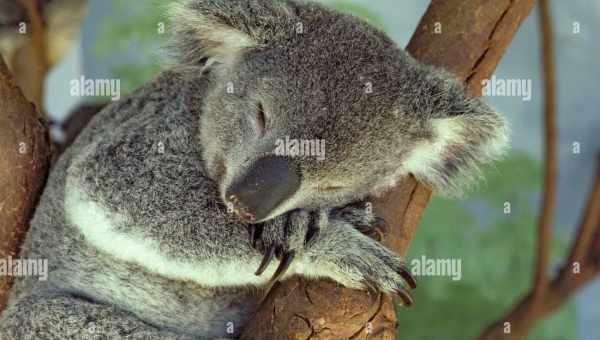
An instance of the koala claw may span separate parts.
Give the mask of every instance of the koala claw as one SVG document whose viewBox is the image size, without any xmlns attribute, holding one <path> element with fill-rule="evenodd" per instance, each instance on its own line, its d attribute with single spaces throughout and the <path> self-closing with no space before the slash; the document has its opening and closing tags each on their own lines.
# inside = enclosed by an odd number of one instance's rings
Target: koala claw
<svg viewBox="0 0 600 340">
<path fill-rule="evenodd" d="M 383 240 L 385 232 L 389 231 L 389 224 L 383 218 L 379 217 L 374 217 L 373 223 L 356 227 L 360 232 L 375 239 L 379 242 Z M 417 288 L 416 281 L 408 269 L 403 266 L 398 268 L 398 272 L 407 283 L 411 289 Z M 407 294 L 407 292 L 403 290 L 404 294 Z"/>
<path fill-rule="evenodd" d="M 401 266 L 398 271 L 399 273 L 402 277 L 408 284 L 411 289 L 416 289 L 417 287 L 416 281 L 408 269 L 407 267 Z"/>
<path fill-rule="evenodd" d="M 275 245 L 272 245 L 267 249 L 259 267 L 255 273 L 255 275 L 260 276 L 272 261 L 274 257 L 281 258 L 281 261 L 273 276 L 270 280 L 270 282 L 274 282 L 280 279 L 282 275 L 286 272 L 293 261 L 295 256 L 295 251 L 293 250 L 287 252 L 280 256 L 275 254 L 280 252 Z"/>
<path fill-rule="evenodd" d="M 410 294 L 406 289 L 399 287 L 399 288 L 395 290 L 396 295 L 398 295 L 403 302 L 403 305 L 407 306 L 411 306 L 413 304 L 413 300 L 411 295 Z"/>
<path fill-rule="evenodd" d="M 275 245 L 270 245 L 272 246 L 268 247 L 260 264 L 259 267 L 255 273 L 255 275 L 260 276 L 272 261 L 275 254 Z"/>
<path fill-rule="evenodd" d="M 294 247 L 290 242 L 290 236 L 288 232 L 293 229 L 290 225 L 291 221 L 289 217 L 285 217 L 285 222 L 274 229 L 273 226 L 265 226 L 263 223 L 259 224 L 252 224 L 248 226 L 249 229 L 251 246 L 261 252 L 264 255 L 254 275 L 261 276 L 275 258 L 279 259 L 280 263 L 269 282 L 274 282 L 280 279 L 287 271 L 295 258 L 296 251 L 290 248 Z M 304 244 L 308 244 L 316 235 L 316 231 L 309 228 L 306 232 Z M 278 237 L 273 237 L 273 229 L 282 232 Z M 298 232 L 304 232 L 303 230 Z"/>
<path fill-rule="evenodd" d="M 402 300 L 404 306 L 411 306 L 414 302 L 412 297 L 409 291 L 405 288 L 401 286 L 400 286 L 393 290 L 396 295 Z M 374 292 L 378 292 L 378 289 L 376 288 L 377 284 L 374 282 L 367 279 L 363 282 L 366 287 L 367 287 L 369 291 Z M 417 287 L 411 284 L 411 288 L 413 288 Z"/>
<path fill-rule="evenodd" d="M 316 238 L 319 232 L 319 230 L 318 228 L 311 225 L 308 230 L 305 237 L 304 243 L 305 247 L 309 247 L 312 244 Z"/>
<path fill-rule="evenodd" d="M 270 281 L 270 282 L 274 282 L 278 281 L 281 277 L 286 272 L 293 261 L 295 256 L 295 252 L 296 251 L 292 250 L 283 255 L 281 262 L 273 276 Z"/>
<path fill-rule="evenodd" d="M 247 226 L 250 234 L 251 247 L 256 248 L 257 242 L 263 230 L 263 225 L 261 224 L 251 224 Z"/>
<path fill-rule="evenodd" d="M 403 283 L 396 283 L 396 287 L 392 287 L 389 291 L 392 292 L 399 297 L 402 301 L 403 305 L 408 307 L 413 304 L 413 299 L 409 290 Z M 401 276 L 404 281 L 411 289 L 415 289 L 417 286 L 415 280 L 407 268 L 403 265 L 396 267 L 395 271 Z M 369 290 L 375 292 L 380 291 L 376 288 L 378 287 L 377 281 L 372 278 L 365 278 L 361 283 Z"/>
<path fill-rule="evenodd" d="M 255 275 L 260 276 L 272 261 L 276 254 L 277 250 L 277 245 L 273 244 L 265 248 L 264 256 L 258 268 L 255 273 Z M 261 224 L 249 224 L 248 228 L 250 235 L 250 240 L 252 248 L 258 248 L 257 244 L 262 234 L 264 226 Z"/>
</svg>

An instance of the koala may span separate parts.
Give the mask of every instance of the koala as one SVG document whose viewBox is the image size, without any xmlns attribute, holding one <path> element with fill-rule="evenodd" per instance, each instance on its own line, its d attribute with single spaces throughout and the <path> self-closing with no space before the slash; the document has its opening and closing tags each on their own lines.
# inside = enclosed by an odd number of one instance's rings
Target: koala
<svg viewBox="0 0 600 340">
<path fill-rule="evenodd" d="M 172 65 L 151 82 L 101 111 L 57 162 L 50 175 L 21 252 L 20 257 L 49 259 L 48 281 L 26 277 L 15 282 L 8 307 L 0 320 L 0 337 L 7 339 L 221 339 L 238 337 L 273 282 L 295 275 L 331 279 L 346 287 L 396 294 L 405 305 L 411 305 L 410 290 L 417 286 L 403 260 L 364 233 L 386 225 L 364 203 L 383 193 L 409 173 L 441 194 L 457 194 L 477 177 L 478 167 L 502 156 L 508 142 L 506 121 L 480 99 L 467 97 L 464 88 L 445 71 L 418 63 L 380 31 L 361 20 L 311 2 L 259 0 L 185 0 L 171 5 L 171 40 L 167 50 L 174 56 Z M 323 141 L 326 157 L 299 156 L 292 144 L 288 154 L 275 151 L 282 141 Z"/>
</svg>

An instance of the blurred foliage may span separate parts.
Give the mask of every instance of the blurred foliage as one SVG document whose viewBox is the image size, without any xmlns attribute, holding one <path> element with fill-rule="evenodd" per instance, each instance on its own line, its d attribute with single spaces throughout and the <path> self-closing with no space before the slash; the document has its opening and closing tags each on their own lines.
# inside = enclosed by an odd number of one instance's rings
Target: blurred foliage
<svg viewBox="0 0 600 340">
<path fill-rule="evenodd" d="M 400 308 L 397 313 L 403 339 L 466 339 L 476 337 L 487 324 L 503 314 L 530 286 L 536 237 L 536 225 L 533 194 L 539 191 L 540 181 L 539 165 L 522 154 L 514 154 L 485 172 L 486 183 L 479 190 L 471 194 L 469 201 L 434 198 L 428 208 L 412 246 L 409 258 L 420 258 L 422 254 L 430 258 L 450 258 L 462 260 L 462 280 L 453 282 L 449 277 L 419 277 L 419 288 L 415 291 L 416 305 L 410 309 Z M 114 15 L 107 18 L 100 32 L 95 49 L 99 62 L 110 65 L 114 77 L 120 79 L 123 95 L 153 78 L 160 70 L 164 60 L 160 52 L 165 36 L 159 32 L 160 23 L 168 33 L 168 25 L 163 4 L 132 6 L 128 0 L 112 0 L 115 10 Z M 533 339 L 571 339 L 575 337 L 576 315 L 574 305 L 570 303 L 558 313 L 540 323 L 532 336 Z M 367 7 L 348 1 L 326 1 L 328 6 L 359 16 L 385 31 L 381 18 Z M 552 254 L 556 259 L 565 252 L 566 244 L 555 241 Z M 511 202 L 511 214 L 504 214 L 504 202 Z"/>
<path fill-rule="evenodd" d="M 110 69 L 113 77 L 121 80 L 121 89 L 123 94 L 127 94 L 153 78 L 159 73 L 165 60 L 162 49 L 168 30 L 168 23 L 166 19 L 165 3 L 157 1 L 144 1 L 143 5 L 133 6 L 131 0 L 111 0 L 114 10 L 114 15 L 105 18 L 98 35 L 94 50 L 99 63 L 111 65 Z"/>
<path fill-rule="evenodd" d="M 422 255 L 434 259 L 462 259 L 462 279 L 454 282 L 449 276 L 418 276 L 419 287 L 415 292 L 415 305 L 410 308 L 397 308 L 402 339 L 474 339 L 488 324 L 504 314 L 519 298 L 529 290 L 533 276 L 533 262 L 536 245 L 536 212 L 533 207 L 535 193 L 539 192 L 541 180 L 539 165 L 523 154 L 516 153 L 484 172 L 486 180 L 480 188 L 469 195 L 470 201 L 434 198 L 428 208 L 410 250 L 408 259 L 420 259 Z M 541 322 L 529 339 L 576 339 L 576 315 L 575 306 L 571 302 L 550 318 Z M 568 235 L 556 235 L 552 249 L 554 264 L 566 255 Z M 504 214 L 505 202 L 509 202 L 511 206 L 510 214 Z"/>
</svg>

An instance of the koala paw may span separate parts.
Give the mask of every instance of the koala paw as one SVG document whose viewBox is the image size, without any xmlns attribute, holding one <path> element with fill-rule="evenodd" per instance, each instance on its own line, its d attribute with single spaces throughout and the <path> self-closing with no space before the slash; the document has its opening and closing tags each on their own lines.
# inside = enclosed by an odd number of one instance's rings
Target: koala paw
<svg viewBox="0 0 600 340">
<path fill-rule="evenodd" d="M 338 258 L 336 265 L 342 269 L 342 276 L 341 283 L 351 287 L 365 288 L 377 291 L 382 291 L 388 293 L 394 293 L 400 297 L 406 306 L 412 305 L 413 301 L 409 289 L 416 289 L 416 283 L 409 270 L 401 259 L 390 252 L 382 246 L 366 243 L 361 245 L 356 242 L 351 246 L 357 248 L 348 251 L 343 257 Z M 369 239 L 368 241 L 375 243 Z"/>
<path fill-rule="evenodd" d="M 262 223 L 249 225 L 250 240 L 252 247 L 258 250 L 263 254 L 263 258 L 255 274 L 260 276 L 275 257 L 281 261 L 270 282 L 277 281 L 287 270 L 295 258 L 297 251 L 312 243 L 315 237 L 318 233 L 318 213 L 304 210 L 296 210 Z"/>
<path fill-rule="evenodd" d="M 364 204 L 356 204 L 337 209 L 331 212 L 328 228 L 323 230 L 320 236 L 316 248 L 310 250 L 314 260 L 322 265 L 325 271 L 329 271 L 328 276 L 346 286 L 354 288 L 375 290 L 397 294 L 408 307 L 414 302 L 408 290 L 416 288 L 416 282 L 402 259 L 371 238 L 363 234 L 378 236 L 388 228 L 384 220 L 373 215 L 369 209 L 364 209 Z M 326 259 L 319 259 L 318 254 L 329 254 Z"/>
<path fill-rule="evenodd" d="M 334 209 L 331 213 L 332 217 L 346 222 L 362 233 L 380 242 L 384 240 L 385 234 L 389 231 L 389 226 L 386 221 L 382 218 L 374 215 L 370 202 L 359 201 L 340 208 Z"/>
</svg>

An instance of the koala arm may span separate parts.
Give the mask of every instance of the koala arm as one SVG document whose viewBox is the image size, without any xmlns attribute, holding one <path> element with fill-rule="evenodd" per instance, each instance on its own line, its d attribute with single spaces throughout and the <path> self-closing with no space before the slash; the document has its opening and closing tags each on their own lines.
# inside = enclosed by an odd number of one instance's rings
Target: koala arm
<svg viewBox="0 0 600 340">
<path fill-rule="evenodd" d="M 219 207 L 218 196 L 210 194 L 188 199 L 182 197 L 188 204 L 181 202 L 182 207 L 171 213 L 172 218 L 159 216 L 168 213 L 157 206 L 150 209 L 145 222 L 134 222 L 132 217 L 116 212 L 112 212 L 72 179 L 67 178 L 65 208 L 69 221 L 77 226 L 86 239 L 96 247 L 123 260 L 139 264 L 151 271 L 174 279 L 191 280 L 207 287 L 219 287 L 252 285 L 259 286 L 284 277 L 283 273 L 298 274 L 313 277 L 328 277 L 349 287 L 364 288 L 368 283 L 386 292 L 393 292 L 404 289 L 403 280 L 412 280 L 400 259 L 373 240 L 359 232 L 356 228 L 366 225 L 376 224 L 377 220 L 366 210 L 354 208 L 351 214 L 342 214 L 326 209 L 311 213 L 303 210 L 296 210 L 265 222 L 260 226 L 261 232 L 249 237 L 248 226 L 239 221 L 223 207 Z M 138 200 L 145 200 L 142 195 Z"/>
<path fill-rule="evenodd" d="M 373 288 L 390 293 L 398 293 L 406 305 L 412 303 L 407 287 L 415 288 L 415 284 L 402 260 L 375 241 L 359 232 L 356 228 L 377 223 L 377 219 L 366 211 L 354 208 L 350 216 L 329 210 L 314 212 L 296 210 L 265 222 L 249 237 L 247 226 L 239 222 L 225 211 L 215 211 L 222 216 L 213 216 L 213 224 L 193 224 L 175 231 L 167 224 L 162 224 L 150 234 L 142 232 L 143 227 L 126 224 L 127 220 L 108 212 L 88 197 L 71 192 L 67 198 L 67 211 L 72 222 L 78 226 L 88 241 L 98 248 L 124 260 L 136 263 L 155 273 L 175 279 L 190 280 L 207 287 L 262 286 L 294 274 L 310 277 L 326 277 L 353 288 Z"/>
<path fill-rule="evenodd" d="M 265 254 L 257 273 L 261 273 L 275 257 L 280 261 L 271 281 L 294 274 L 317 278 L 329 278 L 350 288 L 363 289 L 367 288 L 399 295 L 405 305 L 413 304 L 408 288 L 416 288 L 416 283 L 402 259 L 365 234 L 375 234 L 388 227 L 383 220 L 373 215 L 370 209 L 364 207 L 361 201 L 339 208 L 314 211 L 295 210 L 262 225 L 254 226 L 251 239 L 254 247 Z"/>
</svg>

